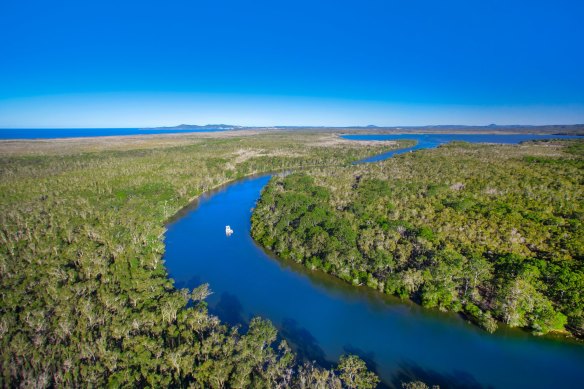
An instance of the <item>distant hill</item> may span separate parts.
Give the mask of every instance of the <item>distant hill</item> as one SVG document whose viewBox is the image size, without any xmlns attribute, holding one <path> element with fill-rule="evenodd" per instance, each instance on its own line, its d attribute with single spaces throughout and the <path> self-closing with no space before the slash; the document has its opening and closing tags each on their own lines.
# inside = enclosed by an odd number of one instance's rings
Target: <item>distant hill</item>
<svg viewBox="0 0 584 389">
<path fill-rule="evenodd" d="M 360 126 L 263 126 L 245 126 L 222 124 L 213 124 L 199 125 L 181 124 L 176 126 L 145 128 L 142 130 L 238 130 L 243 129 L 266 130 L 292 130 L 329 131 L 341 130 L 342 131 L 351 131 L 368 130 L 383 133 L 418 132 L 441 133 L 460 133 L 487 132 L 491 133 L 495 132 L 500 133 L 537 133 L 559 135 L 584 135 L 584 124 L 566 125 L 505 125 L 491 124 L 482 126 L 460 125 L 437 125 L 415 126 L 378 126 L 374 125 Z"/>
<path fill-rule="evenodd" d="M 183 130 L 200 130 L 209 129 L 230 130 L 244 128 L 241 126 L 222 124 L 211 124 L 201 125 L 179 124 L 181 125 L 173 126 L 157 127 L 149 128 L 145 128 L 142 130 L 178 130 L 176 129 Z"/>
</svg>

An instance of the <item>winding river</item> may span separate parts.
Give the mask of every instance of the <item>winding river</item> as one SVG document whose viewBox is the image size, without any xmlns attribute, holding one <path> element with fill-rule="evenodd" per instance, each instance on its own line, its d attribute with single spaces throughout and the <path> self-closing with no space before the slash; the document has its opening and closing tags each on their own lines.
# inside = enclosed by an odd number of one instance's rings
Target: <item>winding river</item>
<svg viewBox="0 0 584 389">
<path fill-rule="evenodd" d="M 581 388 L 584 382 L 584 345 L 575 341 L 534 336 L 518 329 L 501 328 L 494 334 L 490 334 L 466 322 L 457 315 L 424 309 L 412 303 L 381 294 L 367 288 L 353 287 L 329 275 L 308 270 L 295 264 L 275 258 L 258 247 L 250 237 L 250 215 L 262 189 L 269 182 L 270 174 L 238 181 L 206 195 L 167 226 L 165 259 L 167 268 L 177 287 L 193 288 L 207 281 L 215 293 L 208 298 L 210 310 L 226 323 L 246 325 L 253 316 L 269 318 L 301 357 L 316 361 L 326 366 L 337 361 L 340 355 L 347 353 L 358 354 L 380 377 L 385 386 L 400 387 L 400 382 L 415 377 L 443 387 L 546 388 Z M 512 143 L 541 137 L 530 135 L 441 135 L 404 135 L 370 136 L 366 139 L 414 139 L 419 142 L 412 149 L 435 147 L 452 139 L 476 142 Z M 395 154 L 410 151 L 405 149 L 362 160 L 368 162 L 388 158 Z M 236 232 L 230 238 L 223 233 L 227 224 Z M 347 139 L 365 139 L 358 134 Z"/>
</svg>

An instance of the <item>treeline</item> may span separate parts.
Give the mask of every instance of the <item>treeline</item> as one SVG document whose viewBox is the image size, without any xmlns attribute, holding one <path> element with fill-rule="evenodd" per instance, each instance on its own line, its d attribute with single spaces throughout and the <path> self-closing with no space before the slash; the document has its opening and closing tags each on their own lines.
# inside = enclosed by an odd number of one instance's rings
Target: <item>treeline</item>
<svg viewBox="0 0 584 389">
<path fill-rule="evenodd" d="M 251 321 L 247 332 L 225 326 L 215 317 L 208 314 L 204 300 L 209 291 L 204 285 L 194 290 L 176 290 L 162 263 L 164 222 L 191 199 L 214 186 L 244 175 L 268 170 L 294 168 L 308 164 L 344 164 L 387 148 L 344 145 L 332 147 L 318 146 L 319 136 L 282 134 L 225 139 L 194 140 L 188 145 L 155 147 L 125 151 L 107 151 L 110 140 L 104 140 L 103 150 L 85 153 L 48 149 L 44 155 L 0 157 L 0 387 L 83 387 L 100 386 L 123 387 L 299 387 L 374 387 L 378 380 L 357 357 L 344 357 L 336 368 L 327 370 L 303 361 L 298 361 L 285 342 L 278 341 L 276 328 L 268 322 L 258 318 Z"/>
<path fill-rule="evenodd" d="M 385 293 L 413 299 L 426 307 L 459 312 L 489 331 L 496 331 L 498 320 L 514 327 L 526 327 L 538 334 L 567 329 L 578 336 L 584 335 L 584 261 L 584 141 L 529 143 L 517 146 L 477 145 L 454 143 L 439 148 L 399 156 L 381 163 L 346 167 L 318 169 L 274 178 L 265 189 L 252 217 L 252 235 L 262 245 L 280 256 L 332 274 L 355 285 L 365 285 Z"/>
</svg>

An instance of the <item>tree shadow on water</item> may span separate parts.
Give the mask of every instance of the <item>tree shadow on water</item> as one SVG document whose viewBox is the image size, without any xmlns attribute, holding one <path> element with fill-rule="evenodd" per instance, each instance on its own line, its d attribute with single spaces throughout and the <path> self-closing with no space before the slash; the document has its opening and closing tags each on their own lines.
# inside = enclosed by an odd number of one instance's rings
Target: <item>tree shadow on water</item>
<svg viewBox="0 0 584 389">
<path fill-rule="evenodd" d="M 321 367 L 330 368 L 334 366 L 330 361 L 326 360 L 325 354 L 322 348 L 318 344 L 317 340 L 307 329 L 300 327 L 294 319 L 286 318 L 282 321 L 282 325 L 280 331 L 280 336 L 286 340 L 297 355 L 299 361 L 316 361 Z"/>
<path fill-rule="evenodd" d="M 485 386 L 479 383 L 470 373 L 460 370 L 453 370 L 449 373 L 444 373 L 429 369 L 424 368 L 412 361 L 404 361 L 399 364 L 399 371 L 393 375 L 389 386 L 393 388 L 401 388 L 402 382 L 418 381 L 422 381 L 431 387 L 434 385 L 438 385 L 442 388 L 465 389 L 484 389 L 493 388 L 490 386 Z"/>
<path fill-rule="evenodd" d="M 377 362 L 375 360 L 375 352 L 367 352 L 352 345 L 344 345 L 343 350 L 345 355 L 355 355 L 364 361 L 368 369 L 373 372 L 379 375 Z M 379 389 L 391 388 L 387 383 L 380 382 L 377 387 Z"/>
<path fill-rule="evenodd" d="M 184 289 L 188 289 L 190 293 L 194 288 L 195 288 L 201 285 L 202 283 L 201 278 L 198 276 L 193 276 L 188 280 L 182 280 L 180 281 L 174 280 L 174 285 L 177 290 Z M 189 301 L 186 306 L 186 308 L 190 308 L 194 306 L 194 302 L 193 301 Z"/>
<path fill-rule="evenodd" d="M 221 294 L 218 302 L 212 306 L 209 306 L 209 312 L 214 315 L 218 316 L 221 321 L 232 326 L 240 325 L 246 332 L 249 322 L 244 316 L 243 306 L 240 301 L 235 295 L 225 292 Z"/>
<path fill-rule="evenodd" d="M 175 281 L 175 288 L 177 289 L 181 289 L 186 288 L 192 291 L 192 289 L 193 289 L 199 286 L 203 283 L 200 277 L 195 275 L 196 276 L 193 276 L 188 280 Z"/>
<path fill-rule="evenodd" d="M 375 361 L 375 354 L 372 352 L 366 352 L 363 350 L 351 345 L 344 345 L 343 348 L 344 353 L 348 355 L 355 355 L 362 359 L 366 364 L 369 370 L 373 371 L 373 372 L 377 373 L 377 364 Z"/>
</svg>

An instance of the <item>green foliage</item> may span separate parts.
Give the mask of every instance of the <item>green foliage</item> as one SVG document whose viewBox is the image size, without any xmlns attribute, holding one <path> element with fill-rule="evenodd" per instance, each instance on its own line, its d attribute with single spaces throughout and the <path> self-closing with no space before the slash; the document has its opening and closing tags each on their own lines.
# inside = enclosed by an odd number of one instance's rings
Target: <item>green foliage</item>
<svg viewBox="0 0 584 389">
<path fill-rule="evenodd" d="M 0 336 L 1 384 L 8 387 L 176 387 L 214 388 L 251 386 L 259 388 L 296 387 L 302 382 L 325 383 L 332 386 L 340 382 L 333 370 L 324 370 L 309 363 L 297 367 L 294 355 L 285 343 L 276 342 L 276 329 L 261 318 L 252 320 L 246 334 L 225 326 L 207 312 L 204 300 L 211 292 L 206 283 L 192 291 L 175 289 L 162 263 L 164 222 L 201 193 L 235 178 L 260 172 L 318 165 L 342 165 L 388 148 L 348 144 L 332 147 L 318 145 L 327 134 L 280 134 L 220 139 L 207 139 L 183 137 L 148 138 L 133 146 L 133 139 L 103 140 L 103 145 L 91 140 L 67 142 L 62 149 L 60 141 L 29 143 L 34 149 L 31 156 L 19 156 L 9 149 L 14 142 L 1 145 L 5 148 L 0 159 Z M 313 192 L 287 199 L 298 215 L 305 210 L 306 197 L 327 201 L 326 193 L 315 188 Z M 353 231 L 340 223 L 338 229 L 344 229 L 344 245 L 354 244 Z M 317 212 L 319 223 L 328 216 Z M 294 185 L 313 185 L 308 180 Z"/>
<path fill-rule="evenodd" d="M 490 312 L 484 312 L 478 307 L 474 304 L 469 301 L 464 307 L 464 312 L 467 317 L 473 322 L 486 330 L 491 333 L 495 332 L 498 326 L 496 320 L 492 318 Z"/>
<path fill-rule="evenodd" d="M 461 312 L 473 322 L 491 332 L 496 331 L 496 318 L 511 326 L 528 327 L 538 334 L 567 329 L 578 336 L 584 334 L 584 200 L 584 141 L 531 143 L 515 146 L 476 145 L 459 143 L 399 156 L 381 163 L 310 170 L 271 180 L 252 216 L 252 234 L 258 242 L 286 258 L 290 258 L 311 268 L 325 271 L 355 285 L 365 285 L 387 293 L 415 299 L 426 307 Z"/>
<path fill-rule="evenodd" d="M 353 355 L 342 356 L 338 365 L 339 375 L 345 387 L 350 388 L 357 388 L 366 389 L 375 388 L 379 382 L 378 378 L 373 372 L 368 371 L 364 361 Z"/>
<path fill-rule="evenodd" d="M 439 389 L 440 387 L 439 385 L 435 385 L 429 386 L 425 383 L 421 381 L 412 381 L 410 382 L 402 382 L 402 385 L 401 385 L 403 389 L 431 389 L 429 388 L 435 389 Z"/>
</svg>

